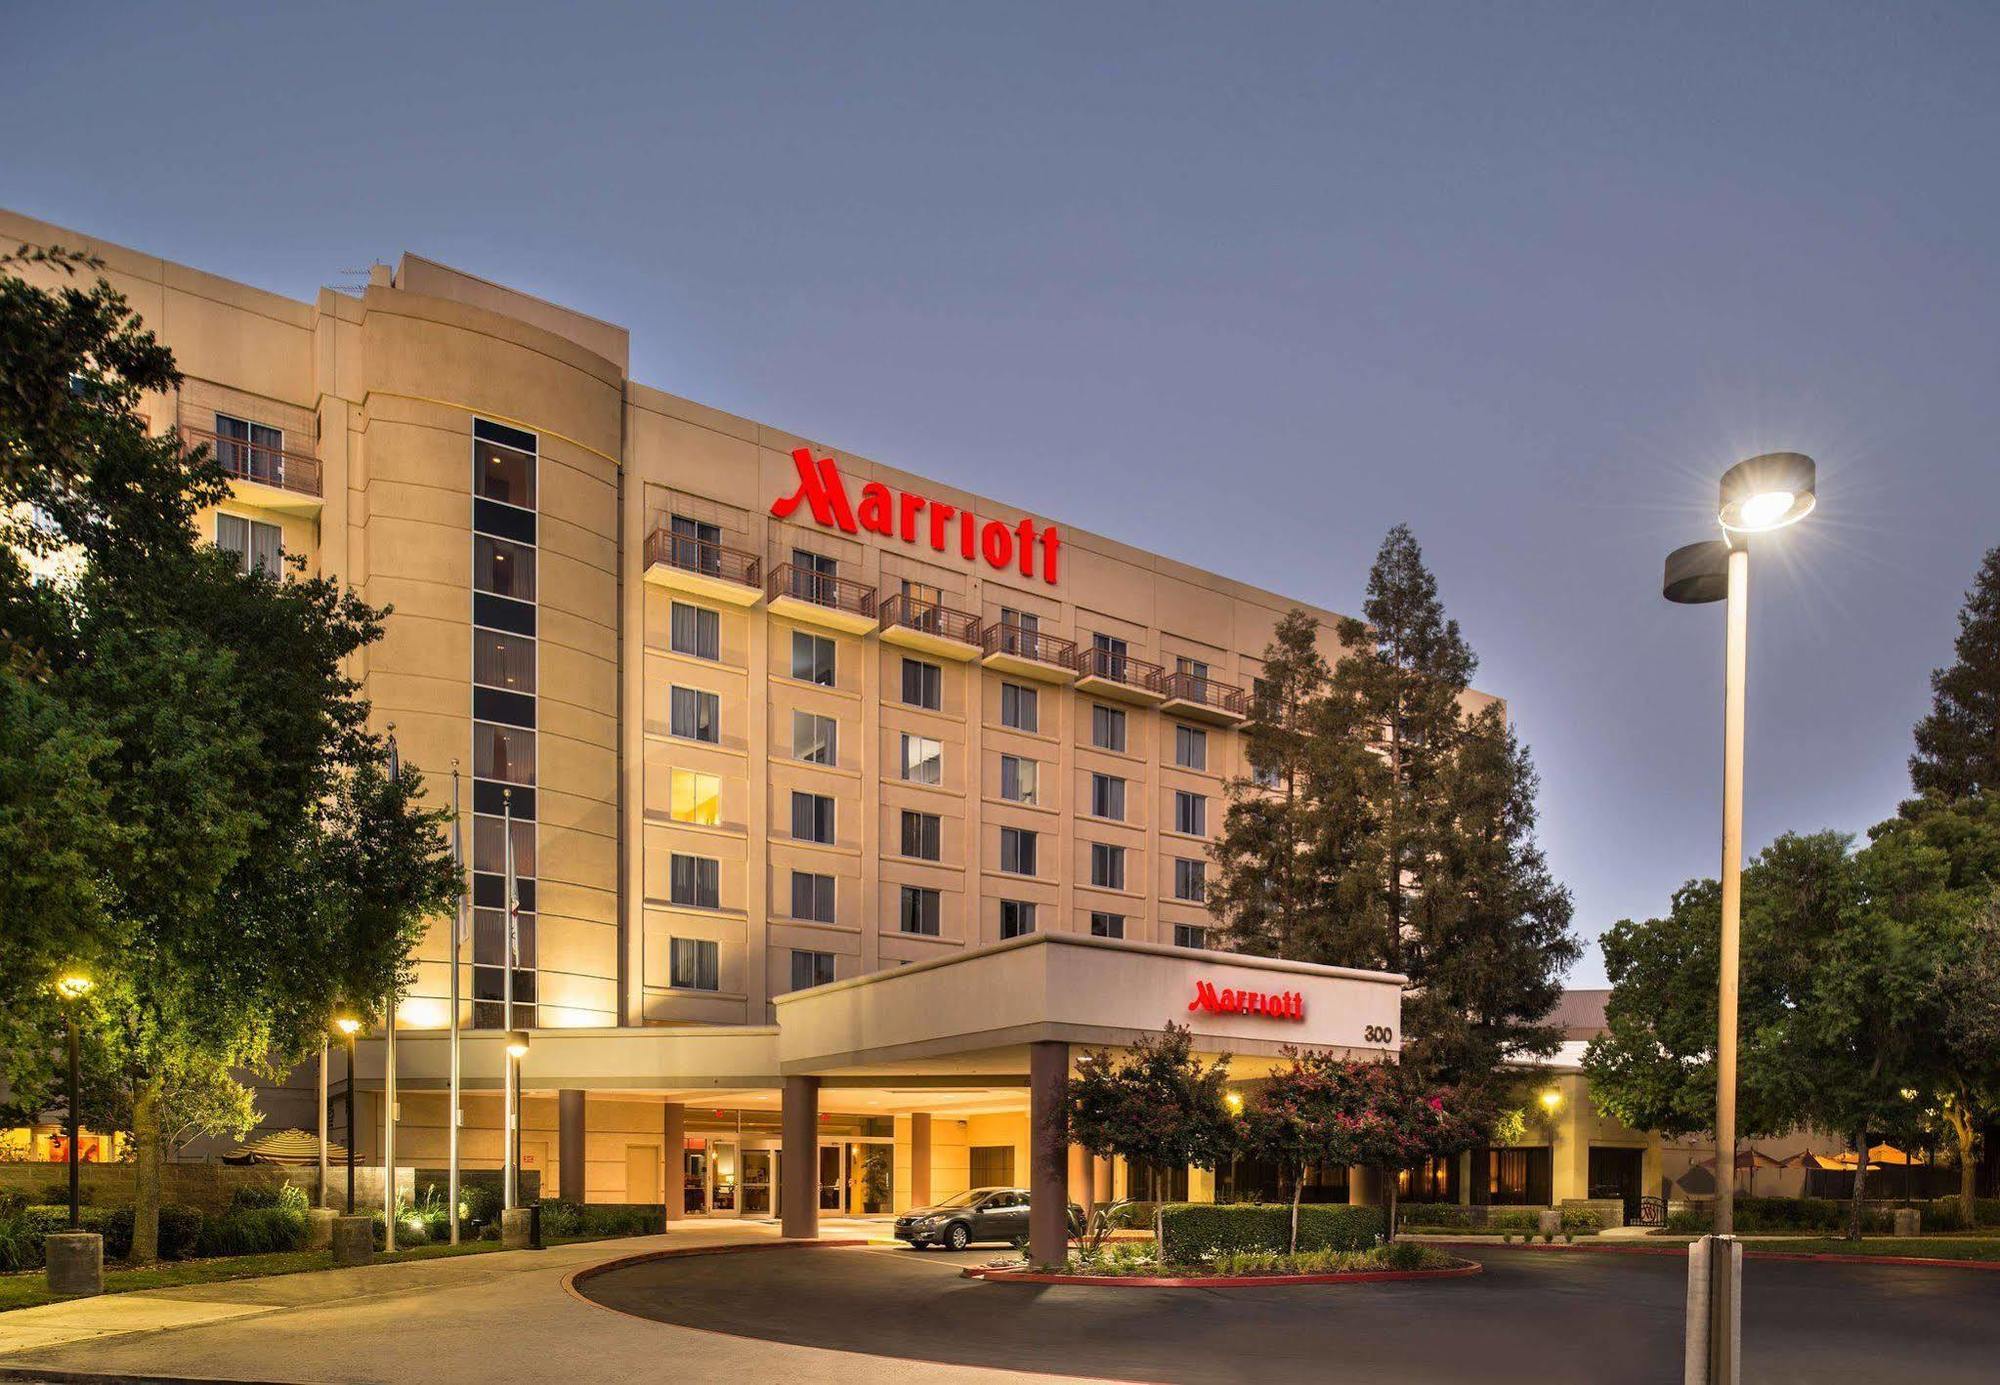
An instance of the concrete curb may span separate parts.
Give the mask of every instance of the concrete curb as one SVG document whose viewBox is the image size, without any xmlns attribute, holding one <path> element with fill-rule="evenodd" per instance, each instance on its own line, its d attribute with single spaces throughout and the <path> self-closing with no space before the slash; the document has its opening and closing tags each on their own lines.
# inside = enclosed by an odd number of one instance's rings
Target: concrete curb
<svg viewBox="0 0 2000 1385">
<path fill-rule="evenodd" d="M 2000 1261 L 1907 1256 L 1784 1251 L 1755 1249 L 1745 1244 L 1745 1259 L 1814 1263 L 1953 1268 L 1971 1270 L 2000 1271 Z M 1525 1250 L 1541 1253 L 1615 1254 L 1686 1257 L 1687 1246 L 1533 1244 L 1497 1247 L 1487 1244 L 1480 1247 L 1487 1249 Z M 1482 1243 L 1468 1240 L 1429 1240 L 1428 1244 L 1470 1248 Z"/>
<path fill-rule="evenodd" d="M 566 1273 L 561 1282 L 564 1290 L 572 1296 L 595 1307 L 627 1316 L 636 1316 L 592 1299 L 582 1293 L 577 1286 L 603 1273 L 656 1261 L 701 1256 L 761 1252 L 793 1249 L 865 1247 L 879 1242 L 859 1238 L 832 1240 L 782 1240 L 706 1246 L 668 1248 L 629 1255 L 581 1267 Z M 658 1320 L 641 1318 L 650 1322 Z"/>
<path fill-rule="evenodd" d="M 1482 1264 L 1467 1260 L 1454 1267 L 1426 1270 L 1393 1270 L 1294 1275 L 1198 1276 L 1158 1276 L 1152 1277 L 1064 1274 L 971 1267 L 961 1271 L 962 1277 L 990 1282 L 1117 1287 L 1186 1288 L 1249 1288 L 1344 1284 L 1469 1277 L 1483 1273 Z"/>
<path fill-rule="evenodd" d="M 0 1381 L 49 1382 L 53 1385 L 290 1385 L 286 1382 L 272 1382 L 221 1377 L 195 1377 L 158 1374 L 104 1373 L 52 1368 L 0 1366 Z"/>
</svg>

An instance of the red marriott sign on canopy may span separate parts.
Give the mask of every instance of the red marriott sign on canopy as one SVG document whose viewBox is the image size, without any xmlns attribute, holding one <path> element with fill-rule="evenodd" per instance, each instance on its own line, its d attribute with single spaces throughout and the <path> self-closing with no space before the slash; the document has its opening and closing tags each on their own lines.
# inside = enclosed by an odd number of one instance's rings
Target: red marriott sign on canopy
<svg viewBox="0 0 2000 1385">
<path fill-rule="evenodd" d="M 800 482 L 796 490 L 773 503 L 771 515 L 787 519 L 805 504 L 817 524 L 853 535 L 863 530 L 912 544 L 927 543 L 935 552 L 955 551 L 968 562 L 982 558 L 995 569 L 1017 568 L 1022 576 L 1041 575 L 1050 585 L 1058 581 L 1060 537 L 1054 525 L 1039 528 L 1027 517 L 1012 525 L 997 519 L 982 520 L 971 511 L 907 491 L 899 493 L 879 480 L 861 485 L 858 505 L 852 502 L 834 460 L 800 448 L 791 453 Z"/>
<path fill-rule="evenodd" d="M 1266 992 L 1223 988 L 1218 990 L 1212 982 L 1196 980 L 1194 997 L 1187 1006 L 1188 1011 L 1202 1010 L 1209 1013 L 1256 1015 L 1302 1023 L 1305 1019 L 1303 994 L 1294 991 Z"/>
</svg>

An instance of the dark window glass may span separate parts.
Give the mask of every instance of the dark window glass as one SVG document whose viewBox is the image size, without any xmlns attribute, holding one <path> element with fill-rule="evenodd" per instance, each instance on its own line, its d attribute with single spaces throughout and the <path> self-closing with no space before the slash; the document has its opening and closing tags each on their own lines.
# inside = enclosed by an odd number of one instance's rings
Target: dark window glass
<svg viewBox="0 0 2000 1385">
<path fill-rule="evenodd" d="M 483 534 L 474 534 L 474 589 L 522 601 L 533 601 L 535 597 L 535 550 L 520 544 Z"/>
<path fill-rule="evenodd" d="M 800 990 L 829 983 L 834 980 L 834 955 L 830 953 L 795 949 L 790 952 L 791 966 L 791 990 Z"/>
<path fill-rule="evenodd" d="M 1188 949 L 1201 950 L 1206 949 L 1208 931 L 1205 927 L 1183 924 L 1175 924 L 1173 941 L 1175 946 Z"/>
<path fill-rule="evenodd" d="M 936 861 L 941 859 L 941 819 L 938 815 L 905 810 L 901 815 L 901 854 L 907 857 Z"/>
<path fill-rule="evenodd" d="M 941 898 L 938 890 L 904 884 L 901 888 L 901 932 L 937 937 L 940 933 Z"/>
<path fill-rule="evenodd" d="M 486 816 L 475 816 L 473 828 L 473 867 L 475 871 L 504 876 L 505 868 L 506 819 Z M 535 826 L 534 822 L 515 819 L 511 823 L 514 842 L 514 867 L 517 877 L 532 877 L 536 875 Z"/>
<path fill-rule="evenodd" d="M 473 635 L 474 667 L 473 677 L 476 684 L 526 694 L 536 692 L 536 644 L 533 638 L 475 628 Z"/>
<path fill-rule="evenodd" d="M 526 785 L 535 783 L 535 732 L 521 728 L 474 722 L 474 775 L 479 778 Z"/>
<path fill-rule="evenodd" d="M 1184 725 L 1176 725 L 1176 764 L 1182 767 L 1205 771 L 1207 763 L 1207 736 L 1205 731 Z"/>
<path fill-rule="evenodd" d="M 795 839 L 831 845 L 835 839 L 834 800 L 829 796 L 794 791 L 792 795 L 792 835 Z"/>
<path fill-rule="evenodd" d="M 1106 912 L 1091 912 L 1090 917 L 1090 932 L 1092 936 L 1119 939 L 1125 937 L 1125 919 L 1123 915 Z"/>
<path fill-rule="evenodd" d="M 1003 940 L 1035 932 L 1036 916 L 1036 906 L 1033 902 L 1002 900 L 1000 904 L 1000 935 Z"/>
<path fill-rule="evenodd" d="M 218 513 L 216 546 L 236 557 L 241 572 L 261 571 L 273 576 L 281 576 L 283 571 L 282 531 L 279 526 L 225 513 Z"/>
<path fill-rule="evenodd" d="M 528 509 L 535 509 L 535 457 L 515 449 L 480 440 L 474 443 L 474 493 L 480 497 Z"/>
<path fill-rule="evenodd" d="M 673 602 L 670 615 L 670 646 L 676 652 L 708 660 L 719 660 L 719 615 L 715 611 L 679 602 Z"/>
<path fill-rule="evenodd" d="M 795 679 L 825 686 L 835 686 L 835 642 L 829 638 L 794 632 L 792 639 L 792 663 L 791 676 Z"/>
<path fill-rule="evenodd" d="M 1098 748 L 1122 752 L 1127 748 L 1126 715 L 1122 710 L 1094 704 L 1092 715 L 1092 744 Z"/>
<path fill-rule="evenodd" d="M 670 691 L 670 734 L 678 737 L 712 743 L 719 742 L 719 699 L 715 693 L 674 686 Z"/>
<path fill-rule="evenodd" d="M 1001 721 L 1004 726 L 1030 732 L 1038 731 L 1038 695 L 1035 689 L 1004 682 L 1001 687 Z"/>
<path fill-rule="evenodd" d="M 1125 851 L 1123 847 L 1100 843 L 1091 843 L 1091 882 L 1094 886 L 1113 889 L 1123 889 L 1125 885 Z"/>
<path fill-rule="evenodd" d="M 671 938 L 670 943 L 670 984 L 673 988 L 719 991 L 719 945 L 716 941 L 679 938 Z"/>
<path fill-rule="evenodd" d="M 905 704 L 932 710 L 941 708 L 941 670 L 938 665 L 907 658 L 902 661 L 902 700 Z"/>
<path fill-rule="evenodd" d="M 713 909 L 719 907 L 719 862 L 714 859 L 676 853 L 670 857 L 670 902 L 678 906 Z"/>
<path fill-rule="evenodd" d="M 794 871 L 791 877 L 792 901 L 790 914 L 795 919 L 826 923 L 835 923 L 835 907 L 836 889 L 834 876 Z"/>
<path fill-rule="evenodd" d="M 1037 803 L 1038 761 L 1002 754 L 1001 759 L 1001 798 L 1029 804 Z"/>
<path fill-rule="evenodd" d="M 1176 791 L 1176 831 L 1185 835 L 1202 836 L 1206 834 L 1206 796 L 1184 791 Z"/>
<path fill-rule="evenodd" d="M 1181 900 L 1199 903 L 1205 901 L 1205 861 L 1177 857 L 1175 861 L 1175 897 Z"/>
<path fill-rule="evenodd" d="M 1097 817 L 1122 821 L 1125 816 L 1125 800 L 1126 782 L 1123 778 L 1093 773 L 1091 811 Z"/>
<path fill-rule="evenodd" d="M 1001 853 L 1000 867 L 1002 871 L 1025 875 L 1036 874 L 1037 834 L 1029 830 L 1014 828 L 1002 828 L 1000 841 Z"/>
</svg>

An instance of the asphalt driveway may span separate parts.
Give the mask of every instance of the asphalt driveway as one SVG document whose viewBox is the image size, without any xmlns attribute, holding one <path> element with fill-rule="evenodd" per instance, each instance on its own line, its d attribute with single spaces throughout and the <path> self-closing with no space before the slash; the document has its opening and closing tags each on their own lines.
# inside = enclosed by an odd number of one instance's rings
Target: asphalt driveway
<svg viewBox="0 0 2000 1385">
<path fill-rule="evenodd" d="M 1481 1248 L 1486 1274 L 1471 1279 L 1254 1290 L 1176 1290 L 986 1284 L 959 1278 L 960 1268 L 992 1257 L 879 1248 L 697 1257 L 610 1270 L 579 1286 L 587 1298 L 629 1314 L 754 1340 L 832 1349 L 900 1360 L 1145 1381 L 1326 1380 L 1616 1385 L 1680 1381 L 1685 1263 L 1677 1257 Z M 1921 1379 L 1929 1385 L 2000 1380 L 2000 1273 L 1969 1270 L 1752 1261 L 1746 1267 L 1745 1380 L 1819 1384 Z"/>
</svg>

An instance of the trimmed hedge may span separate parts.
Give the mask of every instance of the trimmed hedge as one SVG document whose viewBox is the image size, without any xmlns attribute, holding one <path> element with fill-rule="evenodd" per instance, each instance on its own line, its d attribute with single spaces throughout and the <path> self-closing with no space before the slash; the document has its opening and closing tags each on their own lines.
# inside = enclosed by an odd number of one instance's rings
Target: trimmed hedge
<svg viewBox="0 0 2000 1385">
<path fill-rule="evenodd" d="M 665 1204 L 581 1204 L 555 1199 L 545 1199 L 541 1202 L 542 1232 L 545 1238 L 633 1236 L 664 1233 L 665 1229 Z"/>
<path fill-rule="evenodd" d="M 45 1262 L 43 1241 L 47 1235 L 68 1230 L 68 1206 L 33 1204 L 0 1214 L 0 1269 L 22 1270 L 40 1268 Z M 184 1259 L 196 1254 L 205 1221 L 199 1209 L 168 1204 L 160 1209 L 159 1232 L 159 1253 L 162 1260 Z M 130 1257 L 134 1216 L 132 1208 L 81 1206 L 79 1219 L 83 1230 L 103 1236 L 105 1260 L 124 1260 Z"/>
<path fill-rule="evenodd" d="M 305 1248 L 309 1222 L 303 1213 L 287 1207 L 272 1205 L 260 1207 L 247 1207 L 204 1221 L 197 1244 L 197 1253 L 204 1258 L 293 1251 Z"/>
<path fill-rule="evenodd" d="M 1288 1251 L 1290 1240 L 1290 1206 L 1274 1204 L 1176 1204 L 1161 1204 L 1156 1218 L 1161 1264 L 1197 1264 L 1219 1253 Z M 1353 1251 L 1376 1246 L 1385 1226 L 1383 1208 L 1334 1204 L 1303 1204 L 1298 1210 L 1298 1251 Z"/>
</svg>

